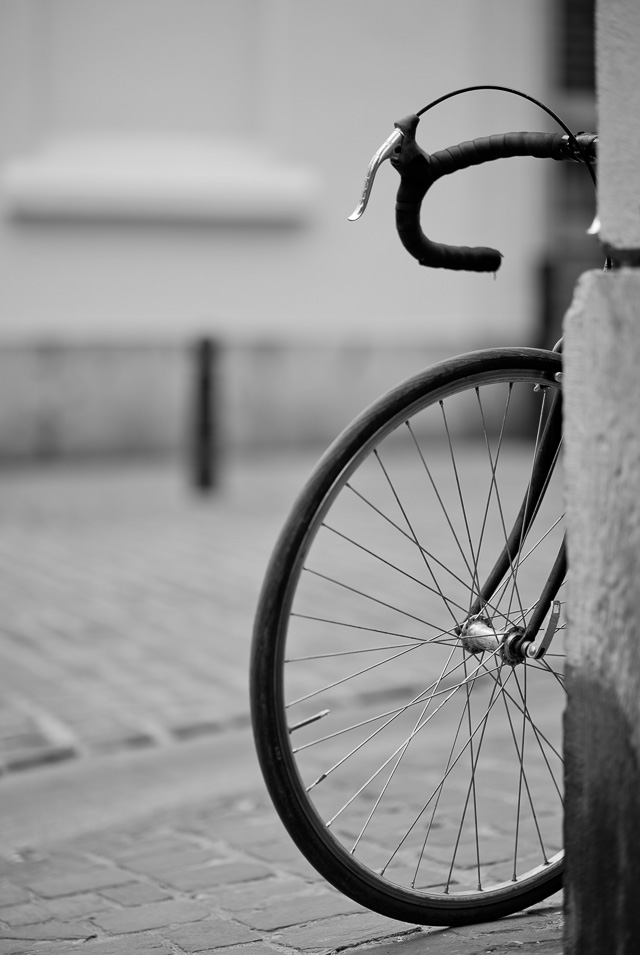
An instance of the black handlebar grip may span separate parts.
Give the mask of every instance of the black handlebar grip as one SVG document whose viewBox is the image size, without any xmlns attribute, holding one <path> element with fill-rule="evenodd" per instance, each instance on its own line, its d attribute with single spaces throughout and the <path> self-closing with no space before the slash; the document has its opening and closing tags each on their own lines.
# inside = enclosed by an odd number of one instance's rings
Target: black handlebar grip
<svg viewBox="0 0 640 955">
<path fill-rule="evenodd" d="M 514 132 L 477 139 L 428 155 L 415 142 L 415 131 L 419 120 L 418 116 L 410 116 L 395 124 L 405 135 L 390 161 L 399 172 L 401 180 L 396 203 L 396 227 L 405 249 L 423 265 L 438 268 L 484 272 L 495 272 L 500 267 L 502 256 L 498 250 L 486 247 L 465 247 L 448 245 L 431 241 L 423 232 L 420 223 L 421 204 L 427 191 L 437 179 L 469 166 L 512 156 L 529 156 L 559 159 L 569 158 L 567 152 L 567 137 L 557 133 Z"/>
</svg>

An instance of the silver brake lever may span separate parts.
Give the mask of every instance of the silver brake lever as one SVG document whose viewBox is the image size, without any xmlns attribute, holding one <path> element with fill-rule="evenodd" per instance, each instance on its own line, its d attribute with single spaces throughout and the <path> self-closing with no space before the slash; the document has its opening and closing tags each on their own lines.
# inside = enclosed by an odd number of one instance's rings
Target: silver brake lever
<svg viewBox="0 0 640 955">
<path fill-rule="evenodd" d="M 356 221 L 363 213 L 367 205 L 376 173 L 380 165 L 391 156 L 394 150 L 403 138 L 404 134 L 400 129 L 396 128 L 374 155 L 369 164 L 365 179 L 361 198 L 358 205 L 353 213 L 348 217 L 349 221 Z"/>
</svg>

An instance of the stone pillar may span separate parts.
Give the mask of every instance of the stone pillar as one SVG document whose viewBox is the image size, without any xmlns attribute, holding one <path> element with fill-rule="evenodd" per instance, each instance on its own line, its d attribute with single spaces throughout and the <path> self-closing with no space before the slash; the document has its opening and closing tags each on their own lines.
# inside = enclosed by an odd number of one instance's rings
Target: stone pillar
<svg viewBox="0 0 640 955">
<path fill-rule="evenodd" d="M 597 63 L 599 130 L 599 195 L 600 239 L 621 266 L 613 271 L 586 273 L 580 280 L 565 325 L 566 492 L 569 557 L 568 703 L 565 720 L 566 790 L 565 839 L 567 853 L 566 906 L 566 951 L 573 955 L 634 954 L 640 943 L 640 898 L 638 876 L 640 857 L 640 274 L 640 4 L 637 0 L 599 0 L 597 10 Z"/>
</svg>

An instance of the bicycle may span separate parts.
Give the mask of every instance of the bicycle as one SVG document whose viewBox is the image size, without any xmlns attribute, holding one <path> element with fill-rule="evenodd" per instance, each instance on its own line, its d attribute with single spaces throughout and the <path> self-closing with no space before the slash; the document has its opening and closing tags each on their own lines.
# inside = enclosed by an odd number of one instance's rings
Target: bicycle
<svg viewBox="0 0 640 955">
<path fill-rule="evenodd" d="M 329 447 L 302 490 L 279 537 L 266 574 L 256 616 L 251 659 L 252 723 L 259 760 L 272 802 L 299 849 L 326 880 L 352 899 L 386 916 L 418 924 L 451 925 L 497 919 L 530 906 L 561 889 L 563 868 L 561 719 L 564 702 L 564 604 L 567 566 L 562 511 L 562 342 L 551 349 L 505 347 L 481 350 L 445 360 L 401 383 L 368 407 Z M 420 225 L 421 203 L 429 187 L 442 175 L 498 158 L 529 156 L 584 162 L 593 176 L 596 134 L 521 132 L 483 138 L 428 155 L 415 142 L 420 114 L 464 89 L 448 94 L 401 122 L 372 159 L 355 219 L 364 211 L 378 166 L 388 158 L 400 176 L 395 223 L 404 247 L 424 266 L 496 272 L 502 255 L 494 249 L 443 246 L 426 238 Z"/>
</svg>

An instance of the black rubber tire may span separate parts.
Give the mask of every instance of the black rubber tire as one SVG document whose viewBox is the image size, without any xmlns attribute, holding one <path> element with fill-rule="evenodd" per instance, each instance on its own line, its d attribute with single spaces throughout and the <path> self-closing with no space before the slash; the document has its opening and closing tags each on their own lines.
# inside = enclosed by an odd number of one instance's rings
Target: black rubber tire
<svg viewBox="0 0 640 955">
<path fill-rule="evenodd" d="M 256 615 L 251 657 L 250 688 L 253 730 L 258 756 L 269 794 L 290 835 L 306 858 L 327 880 L 347 896 L 383 915 L 417 924 L 450 925 L 492 920 L 519 911 L 553 894 L 562 886 L 562 851 L 527 872 L 523 881 L 504 880 L 486 890 L 451 892 L 449 888 L 436 892 L 392 881 L 362 861 L 335 836 L 318 811 L 302 779 L 291 741 L 284 690 L 285 651 L 291 611 L 305 560 L 328 513 L 344 487 L 382 440 L 404 428 L 404 423 L 425 408 L 435 408 L 451 394 L 473 395 L 487 384 L 506 382 L 524 383 L 526 391 L 557 394 L 561 356 L 539 349 L 505 348 L 474 352 L 440 363 L 399 385 L 370 406 L 338 437 L 319 462 L 297 500 L 277 542 L 266 573 Z M 474 680 L 464 688 L 468 698 L 475 689 Z M 524 719 L 529 717 L 526 702 L 520 707 Z M 465 650 L 465 659 L 477 659 Z M 513 409 L 516 416 L 525 413 L 520 409 Z"/>
</svg>

